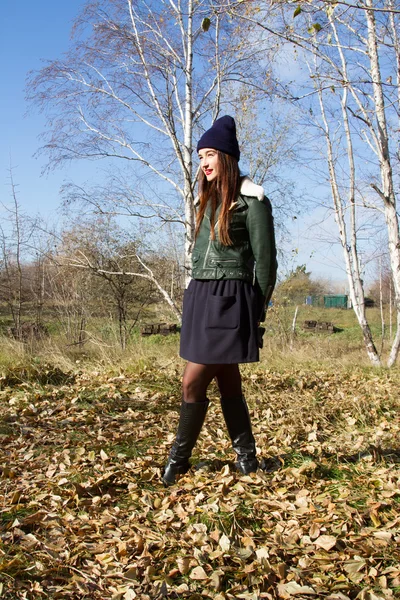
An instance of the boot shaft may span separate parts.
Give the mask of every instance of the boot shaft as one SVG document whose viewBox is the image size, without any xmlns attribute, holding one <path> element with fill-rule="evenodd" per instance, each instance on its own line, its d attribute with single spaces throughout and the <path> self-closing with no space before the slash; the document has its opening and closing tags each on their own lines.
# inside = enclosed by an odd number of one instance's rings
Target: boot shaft
<svg viewBox="0 0 400 600">
<path fill-rule="evenodd" d="M 166 464 L 163 472 L 162 479 L 165 485 L 173 485 L 176 481 L 176 476 L 187 472 L 190 467 L 189 459 L 197 440 L 204 422 L 208 407 L 209 401 L 207 400 L 201 403 L 187 403 L 182 399 L 178 428 L 175 440 L 173 444 Z"/>
<path fill-rule="evenodd" d="M 247 404 L 245 399 L 242 394 L 241 396 L 227 398 L 221 396 L 221 406 L 228 431 L 230 437 L 232 442 L 232 446 L 237 456 L 236 468 L 244 474 L 257 471 L 258 463 L 256 456 L 256 447 L 254 438 L 251 427 L 251 422 Z"/>
</svg>

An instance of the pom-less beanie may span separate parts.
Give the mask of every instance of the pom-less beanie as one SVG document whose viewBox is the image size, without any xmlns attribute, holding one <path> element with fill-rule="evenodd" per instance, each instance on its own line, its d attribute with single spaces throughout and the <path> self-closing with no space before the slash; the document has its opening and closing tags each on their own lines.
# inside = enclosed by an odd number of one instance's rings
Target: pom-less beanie
<svg viewBox="0 0 400 600">
<path fill-rule="evenodd" d="M 204 148 L 209 148 L 221 151 L 234 157 L 239 161 L 240 157 L 240 152 L 236 134 L 236 127 L 234 119 L 230 116 L 226 115 L 216 120 L 210 129 L 205 132 L 200 139 L 197 145 L 197 151 L 198 151 Z"/>
</svg>

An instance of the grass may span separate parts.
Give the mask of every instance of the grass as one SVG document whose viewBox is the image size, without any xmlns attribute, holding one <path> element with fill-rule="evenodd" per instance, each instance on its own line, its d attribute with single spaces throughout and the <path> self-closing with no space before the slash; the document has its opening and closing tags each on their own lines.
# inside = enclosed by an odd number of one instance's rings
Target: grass
<svg viewBox="0 0 400 600">
<path fill-rule="evenodd" d="M 128 459 L 134 458 L 145 455 L 148 450 L 154 446 L 158 442 L 154 437 L 149 439 L 133 439 L 129 441 L 122 443 L 113 444 L 104 448 L 106 453 L 112 453 L 116 456 L 120 455 Z"/>
<path fill-rule="evenodd" d="M 281 307 L 269 309 L 265 325 L 267 330 L 264 342 L 266 353 L 269 359 L 274 353 L 285 353 L 284 359 L 294 362 L 312 365 L 316 362 L 325 362 L 330 359 L 344 366 L 348 364 L 369 364 L 363 344 L 362 334 L 353 310 L 329 309 L 305 306 L 300 306 L 298 312 L 296 334 L 293 339 L 291 328 L 295 307 Z M 306 320 L 328 321 L 333 323 L 340 331 L 333 334 L 313 333 L 307 332 L 302 329 L 302 323 Z M 381 338 L 381 320 L 379 308 L 367 309 L 367 316 L 375 337 L 376 346 L 380 348 Z M 387 330 L 383 355 L 389 351 L 390 343 Z M 386 314 L 386 323 L 389 318 Z"/>
<path fill-rule="evenodd" d="M 0 350 L 0 370 L 7 370 L 20 364 L 21 368 L 28 366 L 51 364 L 65 372 L 88 367 L 111 370 L 117 373 L 121 369 L 130 373 L 149 368 L 156 363 L 161 368 L 167 368 L 174 363 L 184 365 L 176 359 L 179 343 L 179 334 L 164 336 L 159 335 L 142 337 L 138 326 L 134 331 L 126 349 L 122 350 L 119 344 L 116 324 L 107 319 L 94 318 L 87 321 L 87 342 L 82 345 L 74 345 L 65 335 L 57 323 L 50 319 L 47 325 L 51 334 L 49 338 L 36 342 L 23 344 L 5 336 L 1 339 Z M 284 370 L 290 364 L 313 368 L 317 365 L 334 364 L 341 367 L 357 365 L 368 367 L 370 363 L 363 345 L 362 334 L 353 311 L 304 306 L 299 307 L 297 322 L 296 335 L 292 335 L 291 329 L 295 306 L 281 307 L 274 306 L 268 310 L 265 326 L 264 348 L 261 352 L 262 360 L 272 367 Z M 305 332 L 302 328 L 302 323 L 306 320 L 331 321 L 340 331 L 331 335 Z M 367 309 L 367 316 L 376 338 L 377 348 L 381 343 L 381 320 L 379 308 Z M 391 347 L 387 329 L 384 343 L 383 364 Z M 3 317 L 3 331 L 7 319 Z M 161 320 L 153 316 L 152 321 Z M 173 318 L 163 320 L 174 322 Z"/>
<path fill-rule="evenodd" d="M 0 521 L 3 526 L 11 523 L 17 519 L 22 519 L 27 516 L 34 513 L 36 510 L 25 507 L 23 507 L 16 505 L 12 510 L 0 513 Z"/>
</svg>

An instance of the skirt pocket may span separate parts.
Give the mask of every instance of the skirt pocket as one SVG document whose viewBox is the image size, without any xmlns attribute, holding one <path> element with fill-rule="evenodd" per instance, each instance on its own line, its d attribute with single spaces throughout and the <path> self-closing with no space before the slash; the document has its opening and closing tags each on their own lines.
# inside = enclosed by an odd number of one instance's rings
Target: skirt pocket
<svg viewBox="0 0 400 600">
<path fill-rule="evenodd" d="M 184 290 L 183 296 L 182 315 L 182 325 L 187 319 L 188 314 L 192 313 L 193 309 L 193 294 L 192 290 L 189 289 L 190 285 L 190 283 L 188 288 Z"/>
<path fill-rule="evenodd" d="M 235 329 L 239 327 L 240 316 L 239 311 L 239 307 L 236 296 L 217 296 L 210 294 L 207 299 L 206 316 L 206 327 L 213 329 Z"/>
</svg>

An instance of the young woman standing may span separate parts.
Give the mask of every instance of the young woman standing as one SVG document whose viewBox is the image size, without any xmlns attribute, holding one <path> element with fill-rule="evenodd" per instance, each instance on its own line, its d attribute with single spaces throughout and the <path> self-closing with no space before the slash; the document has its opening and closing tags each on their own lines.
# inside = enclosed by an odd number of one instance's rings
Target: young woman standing
<svg viewBox="0 0 400 600">
<path fill-rule="evenodd" d="M 244 475 L 257 470 L 256 448 L 246 402 L 243 396 L 239 363 L 255 362 L 259 360 L 259 346 L 258 327 L 265 315 L 265 308 L 272 294 L 276 278 L 276 250 L 271 206 L 262 188 L 246 177 L 241 177 L 238 164 L 240 155 L 234 118 L 225 115 L 214 122 L 213 126 L 203 134 L 197 146 L 200 163 L 199 186 L 199 201 L 197 207 L 195 242 L 192 257 L 192 279 L 184 295 L 180 350 L 180 356 L 188 361 L 183 375 L 183 397 L 177 434 L 161 478 L 167 486 L 175 483 L 177 475 L 186 473 L 190 467 L 189 459 L 202 427 L 208 407 L 207 389 L 211 381 L 216 378 L 221 396 L 221 406 L 232 444 L 237 456 L 236 467 Z"/>
</svg>

